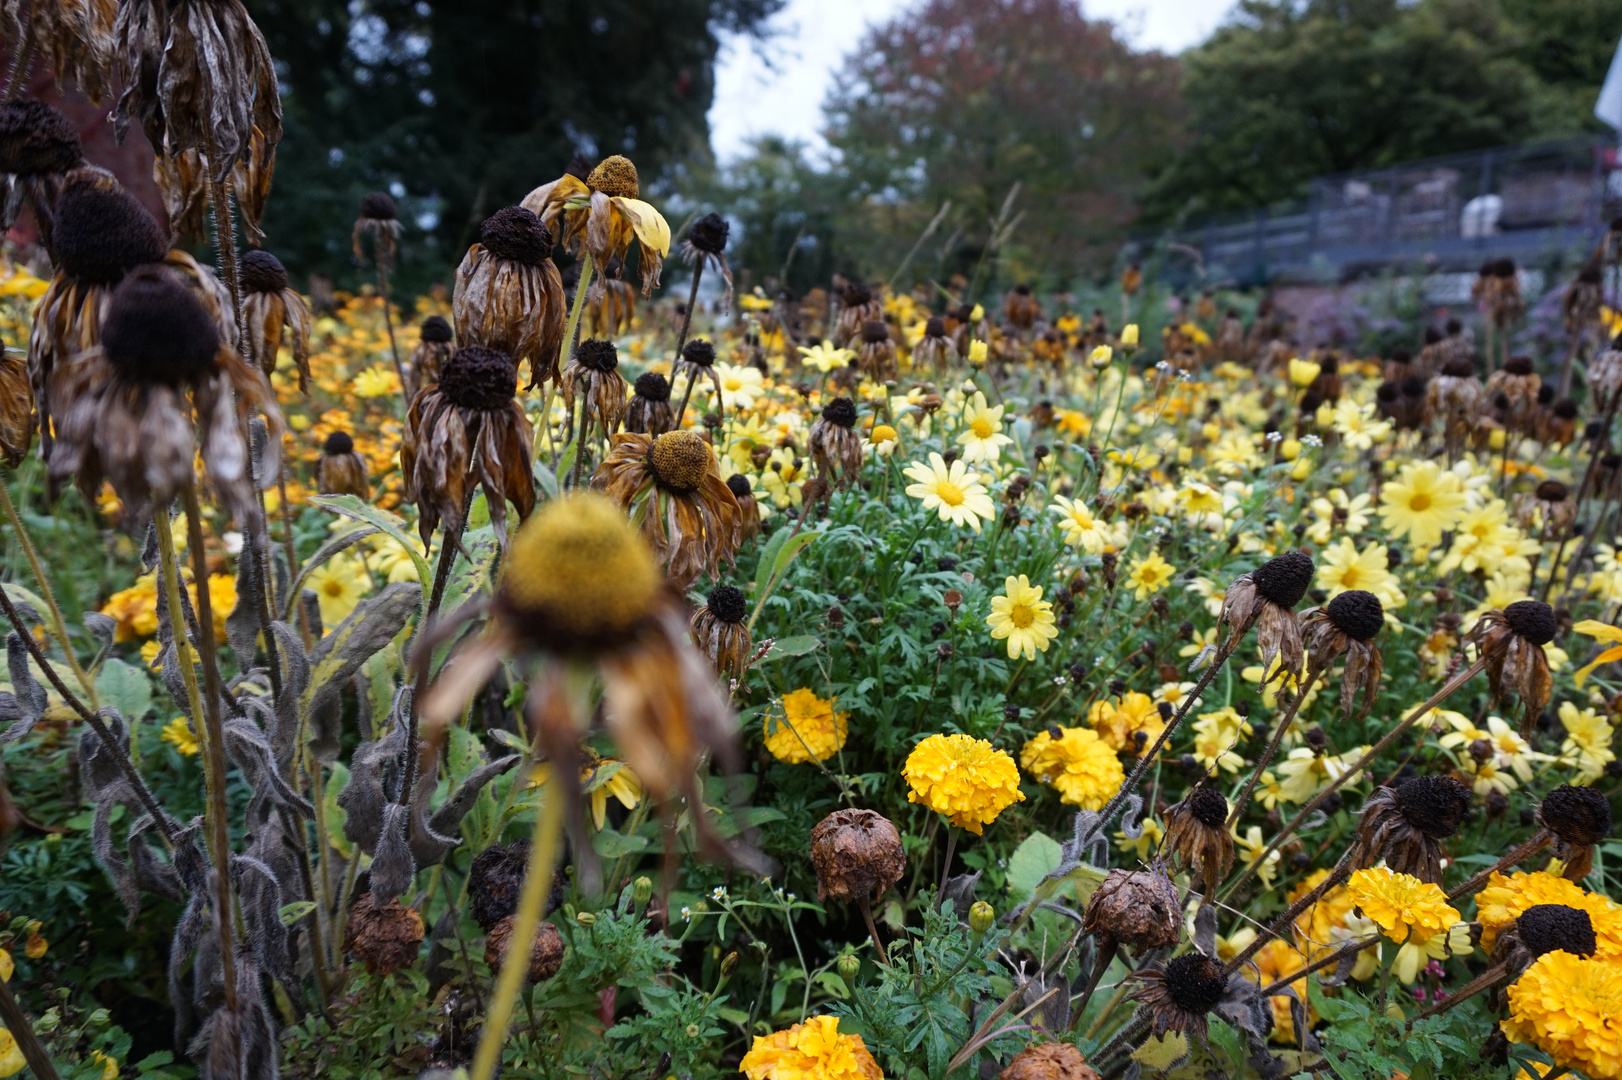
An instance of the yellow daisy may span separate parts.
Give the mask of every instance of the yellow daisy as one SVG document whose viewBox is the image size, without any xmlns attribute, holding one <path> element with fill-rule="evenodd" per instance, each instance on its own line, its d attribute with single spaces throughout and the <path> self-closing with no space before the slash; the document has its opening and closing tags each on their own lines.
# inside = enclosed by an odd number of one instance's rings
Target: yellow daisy
<svg viewBox="0 0 1622 1080">
<path fill-rule="evenodd" d="M 968 525 L 978 534 L 981 520 L 990 520 L 995 513 L 991 500 L 977 474 L 970 472 L 964 460 L 956 460 L 948 467 L 940 454 L 931 452 L 928 464 L 914 462 L 904 470 L 906 476 L 916 481 L 906 488 L 906 494 L 921 500 L 926 510 L 938 510 L 940 519 L 958 526 Z"/>
<path fill-rule="evenodd" d="M 1026 575 L 1005 578 L 1005 595 L 991 598 L 991 614 L 985 619 L 994 640 L 1006 640 L 1009 660 L 1023 656 L 1026 661 L 1034 660 L 1037 652 L 1045 652 L 1058 631 L 1050 602 L 1041 599 L 1043 588 L 1031 585 Z"/>
</svg>

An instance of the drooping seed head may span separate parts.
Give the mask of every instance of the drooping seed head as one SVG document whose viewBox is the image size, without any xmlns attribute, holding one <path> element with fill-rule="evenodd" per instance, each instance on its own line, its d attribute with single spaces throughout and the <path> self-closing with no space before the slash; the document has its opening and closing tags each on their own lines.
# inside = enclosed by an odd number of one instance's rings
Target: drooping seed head
<svg viewBox="0 0 1622 1080">
<path fill-rule="evenodd" d="M 1368 641 L 1375 637 L 1384 624 L 1384 614 L 1382 602 L 1373 593 L 1362 590 L 1348 590 L 1332 598 L 1326 608 L 1327 614 L 1336 627 L 1348 636 L 1360 641 Z"/>
<path fill-rule="evenodd" d="M 1469 378 L 1475 374 L 1475 366 L 1473 360 L 1467 357 L 1454 357 L 1444 364 L 1441 374 L 1455 378 Z"/>
<path fill-rule="evenodd" d="M 1569 495 L 1569 488 L 1563 483 L 1556 480 L 1546 480 L 1539 484 L 1536 490 L 1536 498 L 1540 501 L 1551 503 L 1560 503 L 1566 501 Z"/>
<path fill-rule="evenodd" d="M 246 291 L 254 293 L 277 293 L 289 288 L 289 276 L 283 264 L 273 253 L 259 249 L 252 249 L 241 257 L 241 284 Z"/>
<path fill-rule="evenodd" d="M 1577 956 L 1590 956 L 1596 951 L 1597 943 L 1590 914 L 1586 910 L 1555 904 L 1542 904 L 1526 909 L 1516 920 L 1516 929 L 1521 940 L 1536 957 L 1555 951 L 1564 951 Z"/>
<path fill-rule="evenodd" d="M 727 585 L 720 585 L 710 592 L 707 598 L 707 608 L 719 621 L 729 624 L 741 624 L 748 615 L 747 602 L 743 592 L 735 586 Z"/>
<path fill-rule="evenodd" d="M 1448 838 L 1456 832 L 1469 808 L 1471 796 L 1469 788 L 1451 776 L 1419 776 L 1406 781 L 1394 789 L 1396 803 L 1403 819 L 1411 826 L 1431 839 L 1440 840 Z"/>
<path fill-rule="evenodd" d="M 498 210 L 482 223 L 480 233 L 480 243 L 499 258 L 534 267 L 542 266 L 550 259 L 553 248 L 553 235 L 549 227 L 533 212 L 521 206 L 507 206 Z"/>
<path fill-rule="evenodd" d="M 735 473 L 727 479 L 726 484 L 736 499 L 741 500 L 752 497 L 752 489 L 746 477 L 739 473 Z"/>
<path fill-rule="evenodd" d="M 420 341 L 437 344 L 449 343 L 453 338 L 453 331 L 449 322 L 441 316 L 433 315 L 426 318 L 422 323 L 420 329 Z"/>
<path fill-rule="evenodd" d="M 1422 376 L 1406 376 L 1399 385 L 1403 396 L 1410 398 L 1419 398 L 1424 397 L 1427 391 L 1427 382 Z"/>
<path fill-rule="evenodd" d="M 0 172 L 26 176 L 64 173 L 76 167 L 82 159 L 82 149 L 76 129 L 61 112 L 46 104 L 35 100 L 17 100 L 0 105 Z"/>
<path fill-rule="evenodd" d="M 351 453 L 354 449 L 352 437 L 347 433 L 340 431 L 333 431 L 325 440 L 323 446 L 323 453 L 328 456 L 335 456 Z"/>
<path fill-rule="evenodd" d="M 1503 614 L 1511 629 L 1518 635 L 1534 645 L 1541 646 L 1553 640 L 1558 628 L 1558 620 L 1551 606 L 1540 601 L 1524 600 L 1509 604 L 1503 610 Z"/>
<path fill-rule="evenodd" d="M 1224 975 L 1222 963 L 1197 952 L 1174 958 L 1167 963 L 1164 973 L 1164 983 L 1168 992 L 1179 1008 L 1190 1015 L 1202 1016 L 1216 1007 L 1226 990 L 1229 976 Z"/>
<path fill-rule="evenodd" d="M 398 211 L 395 199 L 386 192 L 374 191 L 361 198 L 359 217 L 379 221 L 392 221 L 397 219 Z"/>
<path fill-rule="evenodd" d="M 116 289 L 102 324 L 102 345 L 109 360 L 124 378 L 139 384 L 176 386 L 197 382 L 213 370 L 220 343 L 218 325 L 192 291 L 171 272 L 161 266 L 151 265 L 132 271 Z"/>
<path fill-rule="evenodd" d="M 1203 825 L 1214 828 L 1224 825 L 1229 811 L 1227 800 L 1216 788 L 1208 784 L 1202 783 L 1193 788 L 1187 798 L 1189 810 L 1194 818 Z"/>
<path fill-rule="evenodd" d="M 878 320 L 870 320 L 863 323 L 860 336 L 865 343 L 874 344 L 885 342 L 889 339 L 889 329 L 885 322 Z"/>
<path fill-rule="evenodd" d="M 932 316 L 926 321 L 925 328 L 925 336 L 933 338 L 943 338 L 946 334 L 946 327 L 944 318 L 937 316 Z"/>
<path fill-rule="evenodd" d="M 441 372 L 438 387 L 440 393 L 454 404 L 463 408 L 492 411 L 504 408 L 512 401 L 517 388 L 517 369 L 508 354 L 486 346 L 468 345 L 460 348 L 447 360 Z"/>
<path fill-rule="evenodd" d="M 856 307 L 863 306 L 871 302 L 872 294 L 869 288 L 859 283 L 852 282 L 845 287 L 843 294 L 843 304 L 848 307 Z"/>
<path fill-rule="evenodd" d="M 1556 416 L 1564 420 L 1575 420 L 1578 415 L 1579 408 L 1576 402 L 1569 398 L 1562 398 L 1554 403 L 1553 411 Z"/>
<path fill-rule="evenodd" d="M 1505 362 L 1504 369 L 1505 373 L 1513 376 L 1524 377 L 1533 374 L 1534 368 L 1531 358 L 1526 356 L 1514 356 Z"/>
<path fill-rule="evenodd" d="M 1251 573 L 1250 577 L 1260 594 L 1270 602 L 1285 609 L 1292 609 L 1302 599 L 1311 583 L 1315 568 L 1311 557 L 1298 550 L 1290 550 L 1268 561 Z"/>
<path fill-rule="evenodd" d="M 719 255 L 724 251 L 729 236 L 730 226 L 726 219 L 717 213 L 712 212 L 697 219 L 690 228 L 688 238 L 693 247 L 712 255 Z"/>
<path fill-rule="evenodd" d="M 687 363 L 706 368 L 713 366 L 716 356 L 713 344 L 705 339 L 695 339 L 686 343 L 682 351 L 682 359 Z"/>
<path fill-rule="evenodd" d="M 614 155 L 600 161 L 586 179 L 588 187 L 611 197 L 639 198 L 640 192 L 636 167 L 627 157 Z"/>
<path fill-rule="evenodd" d="M 1591 846 L 1600 842 L 1609 836 L 1612 828 L 1612 813 L 1610 803 L 1604 794 L 1593 788 L 1562 785 L 1552 790 L 1544 799 L 1538 811 L 1538 818 L 1544 826 L 1563 840 L 1574 845 Z"/>
<path fill-rule="evenodd" d="M 709 445 L 696 431 L 678 430 L 665 433 L 654 439 L 648 453 L 649 470 L 658 485 L 673 491 L 685 493 L 694 491 L 700 486 L 711 465 L 712 457 Z"/>
<path fill-rule="evenodd" d="M 588 368 L 605 374 L 616 370 L 618 366 L 617 348 L 611 340 L 600 338 L 592 338 L 581 342 L 576 348 L 574 357 L 582 365 Z"/>
<path fill-rule="evenodd" d="M 833 399 L 822 409 L 822 418 L 847 430 L 854 428 L 857 418 L 857 412 L 855 404 L 850 398 L 841 396 Z"/>
<path fill-rule="evenodd" d="M 64 187 L 58 198 L 52 232 L 52 242 L 59 269 L 69 277 L 83 284 L 114 284 L 137 265 L 162 262 L 168 250 L 168 237 L 150 213 L 111 177 L 98 174 L 77 179 Z"/>
<path fill-rule="evenodd" d="M 634 384 L 634 393 L 639 397 L 652 402 L 667 402 L 671 395 L 671 388 L 669 382 L 664 375 L 656 372 L 648 372 L 638 377 Z"/>
</svg>

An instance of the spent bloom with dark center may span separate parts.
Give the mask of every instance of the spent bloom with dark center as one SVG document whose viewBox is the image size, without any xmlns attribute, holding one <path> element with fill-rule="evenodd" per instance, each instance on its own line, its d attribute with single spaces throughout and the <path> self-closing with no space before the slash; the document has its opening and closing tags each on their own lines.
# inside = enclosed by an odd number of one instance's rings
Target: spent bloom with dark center
<svg viewBox="0 0 1622 1080">
<path fill-rule="evenodd" d="M 606 373 L 615 371 L 619 365 L 617 349 L 611 340 L 592 338 L 581 342 L 576 348 L 575 359 L 582 365 L 598 372 Z"/>
<path fill-rule="evenodd" d="M 868 320 L 861 325 L 861 336 L 863 341 L 871 344 L 875 344 L 889 340 L 889 328 L 885 322 L 878 320 Z"/>
<path fill-rule="evenodd" d="M 1456 833 L 1470 805 L 1470 791 L 1464 784 L 1450 776 L 1420 776 L 1412 779 L 1396 788 L 1396 798 L 1401 814 L 1413 828 L 1436 840 L 1446 839 Z"/>
<path fill-rule="evenodd" d="M 740 623 L 748 616 L 747 602 L 742 590 L 730 585 L 721 585 L 711 591 L 707 599 L 707 605 L 718 620 L 727 623 Z"/>
<path fill-rule="evenodd" d="M 703 339 L 695 339 L 686 343 L 682 351 L 682 360 L 689 364 L 709 369 L 715 363 L 716 355 L 714 347 L 710 341 Z"/>
<path fill-rule="evenodd" d="M 552 232 L 535 213 L 520 206 L 507 206 L 498 210 L 484 221 L 480 230 L 480 241 L 484 247 L 500 258 L 532 266 L 540 266 L 550 259 L 554 244 Z"/>
<path fill-rule="evenodd" d="M 374 191 L 361 198 L 359 217 L 376 221 L 395 221 L 399 215 L 395 199 L 386 192 Z"/>
<path fill-rule="evenodd" d="M 333 431 L 326 439 L 323 446 L 323 452 L 328 455 L 336 455 L 347 454 L 353 451 L 353 441 L 350 435 L 341 431 Z"/>
<path fill-rule="evenodd" d="M 1520 939 L 1536 957 L 1555 951 L 1563 951 L 1579 956 L 1590 956 L 1596 951 L 1597 941 L 1589 911 L 1557 904 L 1541 904 L 1529 908 L 1518 916 L 1515 928 Z"/>
<path fill-rule="evenodd" d="M 665 488 L 680 492 L 694 492 L 703 481 L 712 461 L 709 445 L 695 431 L 680 430 L 668 432 L 654 439 L 648 453 L 648 465 L 656 483 Z"/>
<path fill-rule="evenodd" d="M 76 129 L 64 115 L 49 105 L 35 100 L 13 100 L 0 105 L 0 172 L 23 176 L 64 173 L 76 167 L 82 158 L 82 150 Z"/>
<path fill-rule="evenodd" d="M 1191 1014 L 1203 1014 L 1212 1010 L 1220 1002 L 1227 985 L 1228 977 L 1223 971 L 1223 965 L 1211 958 L 1195 952 L 1170 960 L 1167 965 L 1165 975 L 1167 990 L 1180 1008 Z"/>
<path fill-rule="evenodd" d="M 1304 596 L 1313 579 L 1314 567 L 1312 559 L 1303 552 L 1294 550 L 1286 552 L 1264 564 L 1250 575 L 1258 592 L 1270 602 L 1284 608 L 1293 608 Z"/>
<path fill-rule="evenodd" d="M 168 271 L 156 267 L 131 275 L 117 291 L 102 323 L 102 344 L 113 367 L 130 382 L 143 385 L 159 384 L 174 387 L 199 380 L 211 370 L 221 342 L 217 323 L 189 289 Z"/>
<path fill-rule="evenodd" d="M 653 402 L 667 402 L 672 394 L 669 382 L 664 375 L 656 372 L 648 372 L 638 377 L 634 384 L 634 391 L 637 396 Z"/>
<path fill-rule="evenodd" d="M 52 233 L 54 252 L 60 271 L 79 283 L 116 284 L 132 267 L 162 261 L 168 250 L 168 239 L 162 228 L 138 201 L 108 176 L 90 175 L 67 183 L 58 199 Z"/>
<path fill-rule="evenodd" d="M 420 326 L 420 339 L 425 342 L 440 344 L 449 343 L 453 338 L 452 327 L 446 319 L 438 315 L 433 315 L 426 318 Z"/>
<path fill-rule="evenodd" d="M 1348 590 L 1332 598 L 1327 606 L 1328 616 L 1338 629 L 1348 636 L 1359 641 L 1368 641 L 1374 638 L 1384 625 L 1384 612 L 1382 603 L 1375 594 L 1361 590 Z"/>
<path fill-rule="evenodd" d="M 244 290 L 251 293 L 277 293 L 289 287 L 289 276 L 283 264 L 273 253 L 259 249 L 253 249 L 243 254 L 240 264 L 240 280 Z"/>
<path fill-rule="evenodd" d="M 1567 880 L 1582 881 L 1592 870 L 1595 846 L 1609 836 L 1612 826 L 1612 814 L 1608 798 L 1594 788 L 1561 785 L 1545 796 L 1536 814 L 1536 821 L 1554 837 L 1553 848 L 1555 855 L 1564 865 L 1563 875 Z"/>
<path fill-rule="evenodd" d="M 465 408 L 489 411 L 499 409 L 511 402 L 517 389 L 517 370 L 510 357 L 500 351 L 477 345 L 469 345 L 457 350 L 440 375 L 439 390 L 451 403 Z"/>
<path fill-rule="evenodd" d="M 830 422 L 848 430 L 854 427 L 857 419 L 857 411 L 854 403 L 849 397 L 836 397 L 825 406 L 822 411 L 822 417 Z"/>
<path fill-rule="evenodd" d="M 613 155 L 602 160 L 586 177 L 587 186 L 608 196 L 636 199 L 640 197 L 638 173 L 633 162 L 621 155 Z"/>
<path fill-rule="evenodd" d="M 1551 606 L 1540 601 L 1524 600 L 1509 604 L 1503 610 L 1504 618 L 1515 633 L 1533 645 L 1542 646 L 1553 640 L 1558 628 L 1558 620 Z"/>
<path fill-rule="evenodd" d="M 688 239 L 693 246 L 703 252 L 714 255 L 723 253 L 728 240 L 730 228 L 729 223 L 721 215 L 712 212 L 697 219 L 690 228 Z"/>
</svg>

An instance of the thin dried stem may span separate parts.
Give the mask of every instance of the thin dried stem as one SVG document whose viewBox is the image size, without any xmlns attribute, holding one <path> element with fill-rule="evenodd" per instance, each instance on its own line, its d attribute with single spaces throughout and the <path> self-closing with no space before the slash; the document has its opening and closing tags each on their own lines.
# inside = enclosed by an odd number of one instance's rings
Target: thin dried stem
<svg viewBox="0 0 1622 1080">
<path fill-rule="evenodd" d="M 1316 657 L 1309 660 L 1306 676 L 1282 717 L 1278 719 L 1267 747 L 1235 803 L 1225 824 L 1228 829 L 1236 824 L 1255 789 L 1262 774 L 1272 762 L 1280 746 L 1285 733 L 1293 722 L 1303 702 L 1326 666 L 1320 663 Z"/>
<path fill-rule="evenodd" d="M 1527 841 L 1513 849 L 1491 866 L 1473 876 L 1449 892 L 1447 898 L 1451 901 L 1475 891 L 1484 885 L 1491 876 L 1513 866 L 1535 854 L 1552 841 L 1553 835 L 1546 829 L 1541 829 Z"/>
<path fill-rule="evenodd" d="M 1235 972 L 1273 938 L 1281 936 L 1293 926 L 1294 920 L 1314 904 L 1331 888 L 1339 884 L 1350 876 L 1352 856 L 1355 848 L 1350 847 L 1324 880 L 1294 903 L 1258 934 L 1252 942 L 1229 962 L 1224 969 L 1227 974 Z"/>
<path fill-rule="evenodd" d="M 33 1071 L 38 1080 L 58 1080 L 58 1075 L 45 1049 L 34 1032 L 31 1024 L 12 994 L 5 980 L 0 980 L 0 1024 L 12 1034 L 28 1065 Z"/>
</svg>

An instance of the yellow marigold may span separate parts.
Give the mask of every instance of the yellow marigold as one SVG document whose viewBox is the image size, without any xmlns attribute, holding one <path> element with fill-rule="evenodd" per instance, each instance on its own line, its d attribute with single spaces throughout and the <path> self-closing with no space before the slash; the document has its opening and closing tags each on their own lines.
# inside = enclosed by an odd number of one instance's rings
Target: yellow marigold
<svg viewBox="0 0 1622 1080">
<path fill-rule="evenodd" d="M 1101 809 L 1120 787 L 1124 780 L 1124 772 L 1114 750 L 1092 729 L 1078 728 L 1058 728 L 1061 737 L 1054 739 L 1051 729 L 1042 732 L 1023 746 L 1019 762 L 1034 777 L 1059 791 L 1063 802 L 1091 810 Z"/>
<path fill-rule="evenodd" d="M 782 1031 L 755 1038 L 750 1050 L 739 1064 L 739 1068 L 749 1080 L 883 1080 L 883 1074 L 859 1035 L 843 1035 L 838 1032 L 838 1017 L 818 1016 Z"/>
<path fill-rule="evenodd" d="M 1346 887 L 1349 899 L 1392 940 L 1399 943 L 1407 941 L 1410 935 L 1422 942 L 1447 929 L 1460 920 L 1459 912 L 1448 904 L 1445 892 L 1437 885 L 1421 881 L 1411 875 L 1396 873 L 1387 868 L 1379 867 L 1354 872 Z"/>
<path fill-rule="evenodd" d="M 1337 886 L 1328 890 L 1318 901 L 1297 917 L 1293 925 L 1297 947 L 1315 960 L 1326 951 L 1339 945 L 1333 931 L 1346 928 L 1346 917 L 1353 909 L 1354 903 L 1345 886 Z M 1288 892 L 1287 901 L 1291 905 L 1320 884 L 1330 874 L 1328 869 L 1319 869 L 1311 873 Z"/>
<path fill-rule="evenodd" d="M 1510 1016 L 1502 1028 L 1512 1041 L 1530 1044 L 1549 1054 L 1558 1065 L 1580 1070 L 1593 1080 L 1617 1080 L 1622 1077 L 1622 964 L 1606 959 L 1584 959 L 1559 950 L 1544 954 L 1508 989 Z"/>
<path fill-rule="evenodd" d="M 1019 772 L 1012 757 L 985 741 L 961 734 L 938 734 L 927 737 L 914 748 L 902 769 L 909 786 L 908 799 L 947 816 L 949 823 L 979 835 L 1006 807 L 1025 798 L 1019 787 Z"/>
<path fill-rule="evenodd" d="M 1477 910 L 1476 921 L 1482 925 L 1482 949 L 1490 953 L 1498 934 L 1509 927 L 1519 915 L 1535 905 L 1558 905 L 1580 909 L 1588 912 L 1595 934 L 1597 956 L 1622 960 L 1622 908 L 1605 896 L 1583 890 L 1579 885 L 1547 872 L 1539 871 L 1529 873 L 1493 874 L 1476 898 Z"/>
<path fill-rule="evenodd" d="M 821 699 L 809 688 L 800 688 L 783 697 L 784 716 L 780 718 L 769 714 L 763 724 L 766 749 L 779 760 L 792 764 L 826 760 L 842 749 L 848 734 L 848 712 L 835 712 L 832 700 Z"/>
<path fill-rule="evenodd" d="M 1106 700 L 1094 702 L 1088 713 L 1088 722 L 1108 746 L 1116 752 L 1140 753 L 1156 741 L 1166 725 L 1156 704 L 1147 694 L 1132 691 L 1113 702 Z M 1138 732 L 1144 733 L 1141 747 L 1138 738 Z"/>
<path fill-rule="evenodd" d="M 122 642 L 137 637 L 149 637 L 157 632 L 157 592 L 156 573 L 139 577 L 133 587 L 114 593 L 99 611 L 116 621 L 115 641 Z"/>
</svg>

